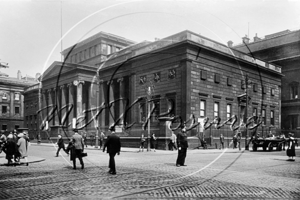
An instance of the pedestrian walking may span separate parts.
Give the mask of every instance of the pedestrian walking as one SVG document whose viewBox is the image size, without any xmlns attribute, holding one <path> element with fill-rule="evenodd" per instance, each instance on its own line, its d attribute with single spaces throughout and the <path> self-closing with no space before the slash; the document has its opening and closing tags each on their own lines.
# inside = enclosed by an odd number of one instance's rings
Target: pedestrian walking
<svg viewBox="0 0 300 200">
<path fill-rule="evenodd" d="M 107 148 L 107 152 L 109 155 L 109 171 L 108 173 L 115 175 L 116 173 L 115 159 L 114 158 L 116 154 L 120 155 L 121 146 L 121 142 L 119 136 L 118 137 L 115 133 L 115 129 L 114 127 L 110 127 L 109 129 L 111 133 L 108 137 L 107 135 L 107 139 L 105 143 L 103 148 L 103 152 L 105 152 L 106 147 Z"/>
<path fill-rule="evenodd" d="M 294 157 L 296 156 L 295 149 L 295 140 L 293 136 L 292 138 L 293 134 L 294 133 L 289 133 L 288 136 L 289 137 L 287 141 L 288 147 L 286 152 L 288 157 L 289 157 L 289 160 L 294 161 L 295 161 Z"/>
<path fill-rule="evenodd" d="M 56 157 L 58 157 L 60 150 L 63 149 L 64 150 L 66 154 L 70 154 L 66 151 L 64 142 L 62 137 L 59 133 L 58 137 L 58 141 L 57 142 L 58 148 L 56 153 Z"/>
<path fill-rule="evenodd" d="M 224 149 L 224 138 L 223 134 L 220 134 L 220 149 Z"/>
<path fill-rule="evenodd" d="M 155 142 L 157 138 L 155 137 L 155 133 L 153 133 L 151 134 L 150 143 L 150 152 L 152 148 L 153 149 L 155 153 L 156 150 L 155 149 Z"/>
<path fill-rule="evenodd" d="M 172 152 L 174 148 L 176 151 L 177 149 L 177 148 L 175 144 L 176 142 L 177 137 L 176 136 L 173 130 L 172 133 L 170 140 L 170 145 Z"/>
<path fill-rule="evenodd" d="M 18 136 L 19 138 L 17 144 L 19 156 L 19 159 L 25 159 L 26 165 L 28 166 L 29 164 L 27 159 L 28 153 L 28 143 L 26 139 L 25 140 L 24 135 L 25 134 L 22 133 L 18 134 Z"/>
<path fill-rule="evenodd" d="M 238 131 L 236 137 L 236 139 L 239 150 L 241 150 L 241 133 L 242 132 Z"/>
<path fill-rule="evenodd" d="M 85 131 L 83 135 L 83 140 L 87 148 L 87 133 Z"/>
<path fill-rule="evenodd" d="M 8 161 L 8 165 L 12 164 L 13 162 L 14 155 L 16 154 L 17 147 L 14 139 L 13 136 L 12 131 L 7 137 L 7 141 L 4 147 L 6 154 L 6 158 Z"/>
<path fill-rule="evenodd" d="M 84 150 L 84 142 L 82 136 L 78 134 L 78 130 L 76 129 L 74 129 L 74 135 L 72 136 L 72 140 L 74 147 L 73 152 L 71 158 L 73 162 L 73 169 L 76 169 L 76 158 L 78 158 L 80 162 L 81 166 L 81 169 L 84 169 L 84 163 L 82 158 L 82 154 Z"/>
<path fill-rule="evenodd" d="M 105 135 L 102 130 L 100 133 L 100 150 L 102 148 L 104 139 L 105 137 Z"/>
<path fill-rule="evenodd" d="M 140 138 L 140 147 L 139 152 L 143 151 L 144 149 L 144 144 L 146 140 L 145 136 L 144 138 L 144 134 L 143 132 Z"/>
<path fill-rule="evenodd" d="M 176 166 L 178 167 L 182 166 L 186 166 L 185 164 L 185 160 L 187 152 L 188 144 L 186 131 L 186 127 L 184 126 L 180 127 L 182 128 L 181 133 L 180 131 L 177 135 L 177 139 L 178 155 L 176 162 Z"/>
</svg>

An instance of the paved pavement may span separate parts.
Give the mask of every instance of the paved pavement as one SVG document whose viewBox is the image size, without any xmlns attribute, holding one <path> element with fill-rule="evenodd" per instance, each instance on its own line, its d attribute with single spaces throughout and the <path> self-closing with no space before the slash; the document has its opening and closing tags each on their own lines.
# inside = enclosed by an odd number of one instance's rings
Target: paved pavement
<svg viewBox="0 0 300 200">
<path fill-rule="evenodd" d="M 264 152 L 260 151 L 254 152 L 234 149 L 222 150 L 188 150 L 186 162 L 187 167 L 176 167 L 175 163 L 177 155 L 177 151 L 165 151 L 159 150 L 148 152 L 140 152 L 134 148 L 122 148 L 121 156 L 116 156 L 117 170 L 117 175 L 111 175 L 107 173 L 108 155 L 92 147 L 87 148 L 88 157 L 84 158 L 85 169 L 73 170 L 68 156 L 62 151 L 59 158 L 54 157 L 56 150 L 53 145 L 43 144 L 32 144 L 29 153 L 29 157 L 44 158 L 43 162 L 30 163 L 28 167 L 23 165 L 14 167 L 0 166 L 0 199 L 129 199 L 204 199 L 224 198 L 229 199 L 300 199 L 300 170 L 299 166 L 300 160 L 300 151 L 298 147 L 296 161 L 288 161 L 285 151 Z M 4 154 L 0 154 L 2 160 Z"/>
</svg>

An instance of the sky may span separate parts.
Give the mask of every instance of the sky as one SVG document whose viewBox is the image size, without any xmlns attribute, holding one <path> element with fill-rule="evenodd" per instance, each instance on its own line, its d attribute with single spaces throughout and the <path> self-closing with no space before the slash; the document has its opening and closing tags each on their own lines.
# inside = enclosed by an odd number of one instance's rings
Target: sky
<svg viewBox="0 0 300 200">
<path fill-rule="evenodd" d="M 234 45 L 241 43 L 244 36 L 248 34 L 252 41 L 255 34 L 262 38 L 266 35 L 289 29 L 291 31 L 300 29 L 300 0 L 143 0 L 139 1 L 129 0 L 0 0 L 0 63 L 8 64 L 9 68 L 1 68 L 0 71 L 7 74 L 11 77 L 16 77 L 19 69 L 24 77 L 28 75 L 34 77 L 36 73 L 42 73 L 55 61 L 61 61 L 61 51 L 101 31 L 111 33 L 138 42 L 146 40 L 153 41 L 157 38 L 161 39 L 184 30 L 189 30 L 227 45 L 228 40 L 233 41 Z"/>
</svg>

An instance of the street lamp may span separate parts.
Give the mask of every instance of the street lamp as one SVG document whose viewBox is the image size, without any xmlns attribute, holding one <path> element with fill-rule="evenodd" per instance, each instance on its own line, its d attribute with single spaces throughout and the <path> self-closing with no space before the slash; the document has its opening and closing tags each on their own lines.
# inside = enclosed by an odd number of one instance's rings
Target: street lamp
<svg viewBox="0 0 300 200">
<path fill-rule="evenodd" d="M 152 82 L 150 81 L 149 80 L 148 84 L 145 85 L 146 95 L 147 93 L 147 98 L 146 98 L 148 110 L 147 112 L 149 120 L 148 123 L 148 138 L 147 151 L 150 151 L 150 133 L 151 135 L 150 130 L 151 112 L 151 97 L 154 93 L 154 86 Z"/>
</svg>

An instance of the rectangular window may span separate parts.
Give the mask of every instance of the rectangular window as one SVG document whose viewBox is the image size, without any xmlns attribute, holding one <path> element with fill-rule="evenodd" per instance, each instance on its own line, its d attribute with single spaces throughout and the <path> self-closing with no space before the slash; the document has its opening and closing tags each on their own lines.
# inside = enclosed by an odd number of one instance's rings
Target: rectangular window
<svg viewBox="0 0 300 200">
<path fill-rule="evenodd" d="M 231 77 L 227 77 L 227 84 L 228 86 L 232 86 L 232 78 Z"/>
<path fill-rule="evenodd" d="M 274 112 L 275 111 L 271 110 L 270 115 L 270 121 L 271 125 L 275 126 L 274 125 Z"/>
<path fill-rule="evenodd" d="M 262 109 L 262 119 L 263 125 L 266 125 L 266 110 L 264 109 Z"/>
<path fill-rule="evenodd" d="M 291 99 L 298 99 L 298 85 L 292 85 L 291 88 Z"/>
<path fill-rule="evenodd" d="M 15 114 L 20 114 L 20 111 L 18 106 L 16 106 L 15 109 Z"/>
<path fill-rule="evenodd" d="M 271 96 L 275 96 L 275 89 L 273 88 L 271 88 Z"/>
<path fill-rule="evenodd" d="M 215 80 L 215 83 L 220 83 L 220 78 L 221 80 L 220 74 L 218 74 L 216 73 L 214 78 L 215 78 L 214 82 Z"/>
<path fill-rule="evenodd" d="M 15 125 L 15 130 L 19 129 L 20 126 L 19 125 Z"/>
<path fill-rule="evenodd" d="M 107 45 L 107 55 L 111 54 L 112 52 L 112 46 L 111 45 Z"/>
<path fill-rule="evenodd" d="M 267 93 L 266 86 L 263 86 L 262 89 L 262 93 L 265 94 Z"/>
<path fill-rule="evenodd" d="M 227 106 L 226 111 L 227 109 L 226 114 L 228 120 L 231 116 L 232 114 L 232 105 L 231 104 L 227 104 Z"/>
<path fill-rule="evenodd" d="M 253 91 L 256 92 L 257 92 L 258 88 L 258 87 L 257 83 L 254 83 L 253 86 Z"/>
<path fill-rule="evenodd" d="M 99 44 L 97 45 L 96 46 L 96 55 L 102 54 L 101 53 L 101 45 Z"/>
<path fill-rule="evenodd" d="M 257 116 L 257 108 L 255 106 L 253 109 L 253 113 L 252 114 L 253 116 Z"/>
<path fill-rule="evenodd" d="M 200 100 L 200 117 L 206 117 L 206 101 L 204 100 Z"/>
<path fill-rule="evenodd" d="M 219 102 L 215 102 L 214 105 L 214 117 L 219 117 Z"/>
<path fill-rule="evenodd" d="M 8 113 L 7 112 L 7 106 L 2 106 L 2 114 Z"/>
<path fill-rule="evenodd" d="M 207 78 L 207 71 L 203 70 L 201 70 L 201 78 L 202 80 L 206 80 Z"/>
<path fill-rule="evenodd" d="M 15 98 L 13 99 L 19 101 L 20 99 L 20 94 L 19 93 L 15 93 Z"/>
</svg>

